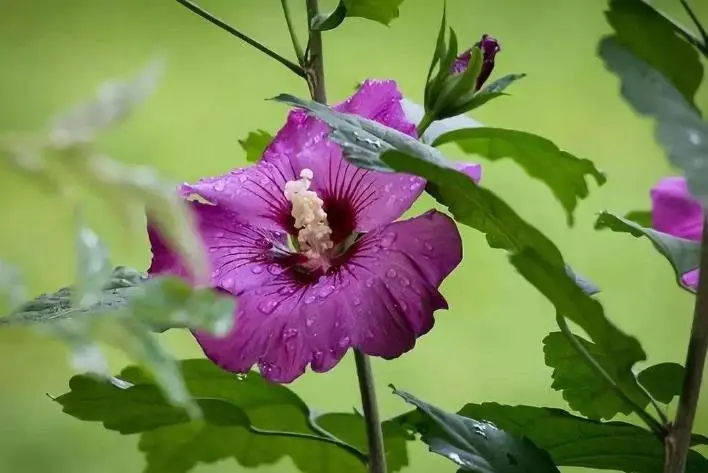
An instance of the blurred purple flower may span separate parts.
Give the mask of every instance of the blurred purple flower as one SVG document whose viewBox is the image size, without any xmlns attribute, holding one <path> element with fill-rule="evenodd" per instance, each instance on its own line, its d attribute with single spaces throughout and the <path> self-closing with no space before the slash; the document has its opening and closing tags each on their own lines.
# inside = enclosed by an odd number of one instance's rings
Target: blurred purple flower
<svg viewBox="0 0 708 473">
<path fill-rule="evenodd" d="M 651 190 L 652 210 L 652 226 L 655 230 L 675 236 L 694 241 L 701 241 L 703 226 L 703 212 L 701 204 L 691 195 L 688 189 L 685 178 L 681 177 L 668 177 L 660 180 L 658 184 Z M 699 269 L 683 274 L 681 280 L 684 285 L 695 292 L 698 284 Z"/>
<path fill-rule="evenodd" d="M 496 39 L 484 33 L 480 42 L 476 43 L 475 46 L 480 48 L 482 52 L 483 62 L 481 70 L 477 80 L 475 90 L 479 90 L 490 76 L 494 68 L 494 62 L 496 54 L 501 51 L 501 47 Z M 451 73 L 456 74 L 464 72 L 469 65 L 472 55 L 470 48 L 459 55 L 453 64 Z"/>
<path fill-rule="evenodd" d="M 432 329 L 434 311 L 448 306 L 438 289 L 444 278 L 460 263 L 462 256 L 461 238 L 453 220 L 433 209 L 416 218 L 395 222 L 425 189 L 424 179 L 404 174 L 372 172 L 353 166 L 343 159 L 341 149 L 326 137 L 330 127 L 300 110 L 291 111 L 286 122 L 257 165 L 181 186 L 184 198 L 196 195 L 210 203 L 191 202 L 202 238 L 210 256 L 213 286 L 239 297 L 235 328 L 223 339 L 199 332 L 194 334 L 207 356 L 226 370 L 244 373 L 257 363 L 263 376 L 274 382 L 290 382 L 303 373 L 309 363 L 314 371 L 326 372 L 335 366 L 351 346 L 369 355 L 392 359 L 413 348 L 417 338 Z M 415 137 L 415 126 L 406 120 L 400 102 L 402 97 L 394 81 L 365 81 L 350 99 L 333 108 L 341 112 L 358 114 Z M 149 227 L 153 256 L 150 274 L 169 273 L 187 276 L 184 266 L 159 235 Z M 458 168 L 475 179 L 479 179 L 479 165 L 459 164 Z"/>
</svg>

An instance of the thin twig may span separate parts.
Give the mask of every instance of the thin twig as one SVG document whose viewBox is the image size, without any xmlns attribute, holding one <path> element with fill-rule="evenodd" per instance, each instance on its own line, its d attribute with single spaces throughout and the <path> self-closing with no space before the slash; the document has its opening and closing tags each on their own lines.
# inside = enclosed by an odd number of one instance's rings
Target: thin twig
<svg viewBox="0 0 708 473">
<path fill-rule="evenodd" d="M 561 314 L 557 312 L 556 319 L 557 323 L 563 334 L 575 349 L 584 359 L 589 366 L 593 369 L 610 385 L 620 398 L 622 398 L 659 438 L 662 439 L 666 436 L 666 428 L 626 394 L 611 376 L 605 370 L 572 332 L 567 324 L 565 317 Z"/>
<path fill-rule="evenodd" d="M 324 74 L 323 53 L 321 31 L 315 31 L 310 28 L 306 59 L 307 80 L 311 95 L 314 100 L 323 104 L 327 102 Z M 307 0 L 306 4 L 308 20 L 308 25 L 312 25 L 312 20 L 319 15 L 319 9 L 318 0 Z"/>
<path fill-rule="evenodd" d="M 281 3 L 289 34 L 290 35 L 294 51 L 296 55 L 298 62 L 301 67 L 304 67 L 305 63 L 305 57 L 296 32 L 294 26 L 291 15 L 289 4 L 289 0 L 281 0 Z"/>
<path fill-rule="evenodd" d="M 704 46 L 708 47 L 708 33 L 704 27 L 691 7 L 687 0 L 680 0 L 680 2 L 699 31 Z"/>
<path fill-rule="evenodd" d="M 357 372 L 358 377 L 366 427 L 369 450 L 369 473 L 386 473 L 387 470 L 383 437 L 376 399 L 373 377 L 370 364 L 369 357 L 355 349 L 354 353 Z"/>
<path fill-rule="evenodd" d="M 299 76 L 305 78 L 307 77 L 304 69 L 296 64 L 276 53 L 257 41 L 242 33 L 189 0 L 176 0 L 176 1 L 204 19 L 226 31 L 280 63 Z"/>
<path fill-rule="evenodd" d="M 679 399 L 676 417 L 674 423 L 665 439 L 666 459 L 664 473 L 684 473 L 687 457 L 691 442 L 692 430 L 701 389 L 702 378 L 708 351 L 708 277 L 702 277 L 708 273 L 708 221 L 704 221 L 704 229 L 702 239 L 700 273 L 691 332 L 686 358 L 685 369 L 682 391 Z"/>
</svg>

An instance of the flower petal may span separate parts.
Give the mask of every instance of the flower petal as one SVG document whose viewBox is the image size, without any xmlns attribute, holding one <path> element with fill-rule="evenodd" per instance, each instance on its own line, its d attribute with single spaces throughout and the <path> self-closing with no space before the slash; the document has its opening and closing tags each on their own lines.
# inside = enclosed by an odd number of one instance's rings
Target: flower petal
<svg viewBox="0 0 708 473">
<path fill-rule="evenodd" d="M 385 173 L 369 171 L 357 167 L 344 160 L 340 147 L 326 138 L 329 128 L 323 121 L 307 115 L 303 110 L 295 110 L 289 113 L 287 122 L 264 153 L 263 161 L 271 163 L 282 169 L 286 162 L 297 176 L 302 169 L 307 168 L 313 171 L 312 187 L 324 201 L 335 243 L 347 237 L 353 230 L 369 231 L 380 225 L 390 223 L 402 215 L 412 204 L 424 189 L 424 180 L 418 177 L 397 173 Z M 415 125 L 408 121 L 401 105 L 402 96 L 394 81 L 383 81 L 369 80 L 364 82 L 353 96 L 334 107 L 337 111 L 356 114 L 376 121 L 412 136 L 416 136 Z"/>
<path fill-rule="evenodd" d="M 697 241 L 701 239 L 703 220 L 703 214 L 702 207 L 698 201 L 693 198 L 687 187 L 686 180 L 682 177 L 668 177 L 660 180 L 658 184 L 651 190 L 652 210 L 652 225 L 654 229 L 675 236 Z"/>
<path fill-rule="evenodd" d="M 185 198 L 191 195 L 196 194 L 217 206 L 227 209 L 238 215 L 240 221 L 271 230 L 284 230 L 288 231 L 292 229 L 292 218 L 290 214 L 291 205 L 285 197 L 284 190 L 285 182 L 296 179 L 294 170 L 285 159 L 276 163 L 262 161 L 254 166 L 240 169 L 235 169 L 222 176 L 204 178 L 193 184 L 184 183 L 181 187 L 180 192 Z"/>
<path fill-rule="evenodd" d="M 274 255 L 274 251 L 286 247 L 285 233 L 260 229 L 243 222 L 240 216 L 222 207 L 191 202 L 190 204 L 195 216 L 197 230 L 207 250 L 211 268 L 211 284 L 237 295 L 243 290 L 260 285 L 282 271 L 282 265 Z M 148 222 L 148 230 L 153 255 L 148 274 L 172 274 L 188 278 L 186 267 L 183 262 L 153 225 Z"/>
<path fill-rule="evenodd" d="M 295 280 L 292 273 L 285 272 L 262 284 L 241 293 L 234 329 L 226 338 L 217 338 L 204 333 L 195 334 L 208 357 L 225 369 L 236 372 L 245 372 L 255 363 L 259 364 L 263 376 L 274 382 L 290 382 L 303 373 L 309 363 L 318 372 L 328 371 L 338 363 L 350 347 L 355 347 L 368 354 L 393 359 L 414 347 L 416 338 L 433 328 L 433 311 L 447 306 L 438 289 L 440 283 L 461 261 L 462 253 L 460 236 L 453 221 L 441 213 L 431 211 L 419 217 L 383 227 L 360 238 L 339 268 L 328 273 L 313 284 L 304 284 Z"/>
<path fill-rule="evenodd" d="M 682 275 L 681 280 L 682 284 L 687 288 L 696 293 L 698 285 L 700 270 L 696 269 Z"/>
<path fill-rule="evenodd" d="M 463 162 L 455 162 L 455 168 L 459 171 L 469 176 L 475 183 L 479 183 L 481 179 L 482 173 L 482 168 L 480 164 L 469 163 Z"/>
</svg>

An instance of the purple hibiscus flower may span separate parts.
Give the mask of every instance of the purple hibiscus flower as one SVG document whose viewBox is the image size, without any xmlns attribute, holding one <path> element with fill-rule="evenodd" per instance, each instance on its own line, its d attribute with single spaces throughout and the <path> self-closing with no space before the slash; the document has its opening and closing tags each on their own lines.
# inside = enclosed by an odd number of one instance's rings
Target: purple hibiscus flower
<svg viewBox="0 0 708 473">
<path fill-rule="evenodd" d="M 484 33 L 481 39 L 475 46 L 480 48 L 482 53 L 483 61 L 482 67 L 479 75 L 477 79 L 475 90 L 479 90 L 490 76 L 494 68 L 496 54 L 502 49 L 496 39 Z M 459 55 L 451 67 L 451 73 L 458 74 L 464 72 L 469 65 L 472 56 L 470 48 Z"/>
<path fill-rule="evenodd" d="M 210 257 L 212 286 L 239 297 L 235 328 L 223 339 L 199 332 L 194 335 L 208 357 L 221 367 L 232 372 L 245 372 L 257 363 L 263 376 L 274 382 L 290 382 L 303 373 L 309 364 L 314 371 L 325 372 L 335 366 L 351 346 L 369 355 L 392 359 L 413 348 L 417 338 L 433 328 L 433 311 L 448 307 L 438 288 L 445 277 L 460 263 L 462 256 L 461 238 L 453 220 L 434 209 L 414 218 L 396 222 L 422 192 L 426 181 L 406 174 L 374 172 L 355 167 L 343 159 L 341 149 L 328 138 L 329 126 L 300 110 L 290 111 L 287 122 L 271 143 L 258 164 L 180 187 L 184 198 L 197 196 L 208 204 L 190 200 L 199 231 Z M 358 114 L 415 137 L 415 125 L 407 121 L 400 103 L 402 97 L 393 81 L 365 81 L 351 98 L 333 108 L 341 112 Z M 169 273 L 189 277 L 182 262 L 153 228 L 149 227 L 153 256 L 150 274 Z M 458 165 L 476 181 L 480 173 L 479 165 Z"/>
<path fill-rule="evenodd" d="M 678 237 L 695 241 L 701 241 L 703 226 L 703 210 L 701 205 L 689 192 L 685 178 L 681 177 L 668 177 L 660 180 L 658 184 L 651 190 L 652 210 L 652 227 L 656 230 Z M 681 276 L 681 280 L 684 286 L 695 292 L 698 284 L 699 269 L 695 269 Z"/>
</svg>

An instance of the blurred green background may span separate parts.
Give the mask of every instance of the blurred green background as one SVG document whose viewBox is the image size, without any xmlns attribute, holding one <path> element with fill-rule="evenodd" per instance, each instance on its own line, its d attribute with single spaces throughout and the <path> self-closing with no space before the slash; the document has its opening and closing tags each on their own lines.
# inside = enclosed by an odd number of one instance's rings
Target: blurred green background
<svg viewBox="0 0 708 473">
<path fill-rule="evenodd" d="M 651 122 L 637 118 L 619 98 L 617 80 L 606 71 L 594 53 L 599 37 L 609 31 L 603 15 L 605 1 L 528 0 L 448 0 L 449 19 L 463 42 L 472 43 L 484 32 L 495 35 L 503 44 L 495 75 L 525 71 L 529 77 L 513 86 L 512 96 L 494 101 L 474 115 L 485 124 L 527 130 L 547 137 L 576 155 L 590 159 L 607 172 L 610 181 L 579 206 L 575 228 L 567 228 L 562 209 L 547 189 L 507 161 L 485 166 L 484 183 L 512 203 L 524 217 L 553 237 L 571 264 L 605 291 L 599 296 L 613 320 L 625 330 L 640 337 L 651 362 L 683 361 L 693 299 L 674 285 L 671 269 L 647 242 L 592 229 L 595 214 L 605 209 L 621 212 L 648 208 L 648 189 L 662 176 L 672 172 L 653 139 Z M 217 173 L 246 164 L 237 140 L 258 127 L 275 132 L 283 122 L 287 109 L 264 99 L 285 91 L 306 97 L 307 90 L 296 76 L 169 0 L 0 0 L 0 132 L 37 129 L 54 113 L 92 94 L 103 80 L 131 75 L 156 55 L 167 58 L 167 73 L 158 91 L 133 118 L 101 139 L 102 148 L 113 157 L 130 163 L 150 163 L 179 182 Z M 383 413 L 391 416 L 406 409 L 402 402 L 388 393 L 388 382 L 451 411 L 468 402 L 496 401 L 500 403 L 563 406 L 561 395 L 550 389 L 550 370 L 544 366 L 540 340 L 555 327 L 552 306 L 512 270 L 503 252 L 490 250 L 479 235 L 464 228 L 464 265 L 443 285 L 451 310 L 438 313 L 436 329 L 420 340 L 417 349 L 395 361 L 374 363 Z M 0 331 L 0 473 L 121 473 L 142 471 L 144 463 L 136 448 L 137 437 L 122 436 L 65 416 L 45 394 L 62 394 L 72 373 L 64 346 L 29 331 Z M 356 19 L 324 35 L 329 96 L 332 102 L 346 98 L 357 81 L 367 77 L 396 78 L 407 97 L 419 102 L 442 7 L 442 1 L 407 0 L 390 28 Z M 6 196 L 0 208 L 0 257 L 23 268 L 34 294 L 68 284 L 73 276 L 72 210 L 53 197 L 39 193 L 26 181 L 0 174 L 0 185 Z M 205 0 L 202 4 L 282 53 L 290 55 L 290 44 L 277 0 Z M 307 374 L 292 387 L 319 410 L 350 410 L 359 400 L 350 357 L 326 375 Z M 127 235 L 120 220 L 98 201 L 87 198 L 88 221 L 106 237 L 116 263 L 146 268 L 150 259 L 145 234 Z M 454 466 L 416 446 L 411 451 L 411 472 L 454 471 Z M 202 356 L 188 334 L 170 334 L 163 337 L 181 357 Z M 233 460 L 199 467 L 196 472 L 241 472 Z M 708 434 L 708 401 L 705 397 L 696 429 Z M 288 459 L 258 471 L 291 472 L 295 468 Z M 688 24 L 673 0 L 656 2 Z M 693 1 L 700 15 L 708 21 L 708 2 Z M 697 103 L 708 111 L 708 91 L 703 86 Z M 112 351 L 114 368 L 120 369 L 127 361 Z M 412 211 L 419 212 L 434 204 L 423 198 Z M 452 147 L 446 149 L 451 157 L 467 159 Z M 322 9 L 333 7 L 335 1 L 325 1 Z"/>
</svg>

